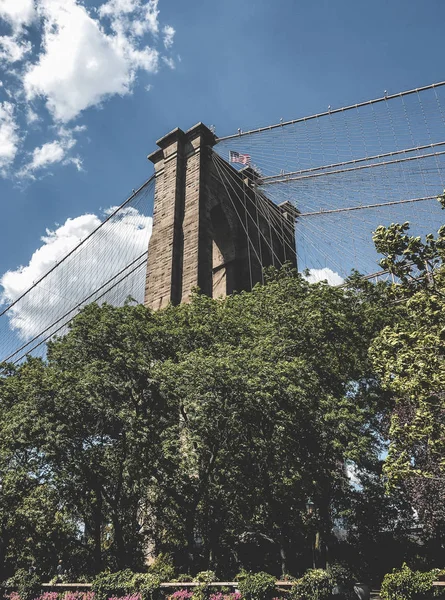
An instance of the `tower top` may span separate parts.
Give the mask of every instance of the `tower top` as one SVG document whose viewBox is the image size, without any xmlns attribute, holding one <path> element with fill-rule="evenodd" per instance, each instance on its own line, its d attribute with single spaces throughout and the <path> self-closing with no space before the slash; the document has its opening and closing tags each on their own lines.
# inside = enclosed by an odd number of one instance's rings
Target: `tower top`
<svg viewBox="0 0 445 600">
<path fill-rule="evenodd" d="M 148 155 L 147 159 L 155 164 L 164 156 L 162 151 L 164 150 L 173 144 L 185 144 L 201 136 L 201 145 L 212 147 L 216 144 L 216 136 L 206 125 L 201 122 L 199 122 L 185 132 L 180 128 L 175 128 L 157 141 L 156 143 L 160 148 Z"/>
</svg>

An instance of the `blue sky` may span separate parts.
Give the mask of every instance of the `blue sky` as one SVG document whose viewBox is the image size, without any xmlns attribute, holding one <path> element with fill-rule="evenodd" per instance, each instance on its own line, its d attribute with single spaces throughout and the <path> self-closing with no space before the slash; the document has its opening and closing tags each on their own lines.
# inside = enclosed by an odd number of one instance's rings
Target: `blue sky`
<svg viewBox="0 0 445 600">
<path fill-rule="evenodd" d="M 0 127 L 0 203 L 0 275 L 29 262 L 47 228 L 54 230 L 68 220 L 87 214 L 99 215 L 102 209 L 118 204 L 153 172 L 145 156 L 155 149 L 155 140 L 177 126 L 186 129 L 199 121 L 215 126 L 219 135 L 295 118 L 368 99 L 443 80 L 443 27 L 445 11 L 444 0 L 376 0 L 372 2 L 298 0 L 186 0 L 0 0 L 0 82 Z M 85 80 L 83 74 L 86 62 L 98 76 Z"/>
</svg>

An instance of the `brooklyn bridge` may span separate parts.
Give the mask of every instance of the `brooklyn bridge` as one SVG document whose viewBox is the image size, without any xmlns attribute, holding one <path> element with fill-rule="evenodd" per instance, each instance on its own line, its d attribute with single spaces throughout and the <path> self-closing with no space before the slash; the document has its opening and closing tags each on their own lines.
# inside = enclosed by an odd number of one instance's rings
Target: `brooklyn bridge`
<svg viewBox="0 0 445 600">
<path fill-rule="evenodd" d="M 14 297 L 4 297 L 0 310 L 0 361 L 18 362 L 28 355 L 44 355 L 46 341 L 65 332 L 72 318 L 89 302 L 122 304 L 130 298 L 155 309 L 187 301 L 194 287 L 215 298 L 246 290 L 263 281 L 265 267 L 291 263 L 312 281 L 327 279 L 330 284 L 341 284 L 353 269 L 368 277 L 388 276 L 379 271 L 378 257 L 373 247 L 372 233 L 379 224 L 410 221 L 412 234 L 420 236 L 436 232 L 443 220 L 436 198 L 445 188 L 445 81 L 422 87 L 339 108 L 327 107 L 326 112 L 220 137 L 212 128 L 199 123 L 186 131 L 176 128 L 157 142 L 158 149 L 147 156 L 155 171 L 118 206 L 109 210 L 101 223 L 27 289 Z M 108 198 L 105 203 L 112 204 L 117 200 Z"/>
</svg>

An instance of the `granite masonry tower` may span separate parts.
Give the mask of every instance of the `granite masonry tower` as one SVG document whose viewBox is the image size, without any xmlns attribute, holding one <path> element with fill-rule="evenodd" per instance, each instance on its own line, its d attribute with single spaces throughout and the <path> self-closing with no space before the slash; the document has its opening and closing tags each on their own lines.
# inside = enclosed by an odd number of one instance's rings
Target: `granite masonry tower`
<svg viewBox="0 0 445 600">
<path fill-rule="evenodd" d="M 294 224 L 297 211 L 289 204 L 278 206 L 263 196 L 260 205 L 255 189 L 255 172 L 248 167 L 237 172 L 229 163 L 224 163 L 224 170 L 236 185 L 227 186 L 212 158 L 215 136 L 205 125 L 199 123 L 186 132 L 176 128 L 157 142 L 159 149 L 148 156 L 155 166 L 155 196 L 152 234 L 149 246 L 144 304 L 154 309 L 187 301 L 193 288 L 199 287 L 201 291 L 211 297 L 226 296 L 235 291 L 249 290 L 257 283 L 262 281 L 262 268 L 271 265 L 279 266 L 287 260 L 296 265 Z"/>
</svg>

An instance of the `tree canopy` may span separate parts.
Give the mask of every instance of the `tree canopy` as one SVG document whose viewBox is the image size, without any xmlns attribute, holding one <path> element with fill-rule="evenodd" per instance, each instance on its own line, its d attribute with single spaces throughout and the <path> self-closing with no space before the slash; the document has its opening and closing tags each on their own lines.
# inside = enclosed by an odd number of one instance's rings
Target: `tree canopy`
<svg viewBox="0 0 445 600">
<path fill-rule="evenodd" d="M 355 273 L 340 287 L 311 283 L 291 268 L 267 271 L 265 284 L 225 299 L 213 300 L 196 291 L 189 303 L 155 312 L 129 301 L 124 307 L 90 304 L 72 321 L 68 334 L 49 342 L 45 359 L 30 358 L 18 366 L 2 364 L 0 375 L 0 567 L 3 577 L 36 561 L 42 574 L 50 576 L 58 559 L 69 565 L 73 576 L 129 567 L 141 570 L 149 554 L 171 553 L 178 571 L 216 570 L 221 576 L 232 576 L 241 568 L 297 573 L 316 562 L 357 555 L 371 569 L 377 558 L 384 531 L 398 536 L 413 526 L 412 505 L 437 539 L 445 519 L 439 511 L 428 507 L 428 491 L 442 489 L 444 464 L 444 375 L 443 362 L 445 282 L 445 227 L 424 241 L 408 236 L 408 224 L 377 228 L 375 246 L 383 255 L 382 266 L 396 276 L 396 284 L 370 283 Z M 347 541 L 333 532 L 347 529 Z"/>
</svg>

